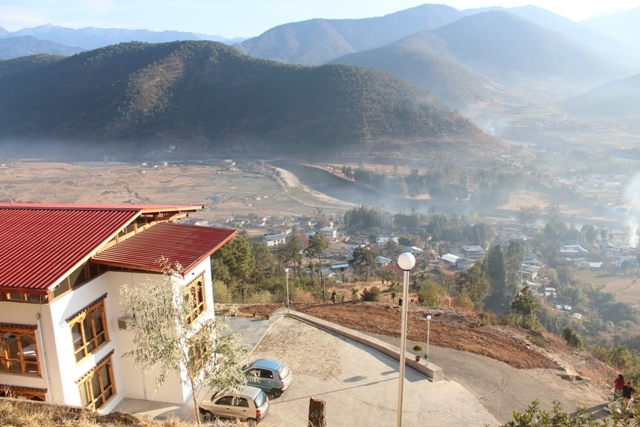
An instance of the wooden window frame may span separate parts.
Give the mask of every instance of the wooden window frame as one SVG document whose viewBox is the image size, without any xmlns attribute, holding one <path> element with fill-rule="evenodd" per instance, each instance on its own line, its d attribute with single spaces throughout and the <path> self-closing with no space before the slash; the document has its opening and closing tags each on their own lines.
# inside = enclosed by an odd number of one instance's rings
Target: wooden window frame
<svg viewBox="0 0 640 427">
<path fill-rule="evenodd" d="M 204 272 L 196 278 L 186 286 L 186 288 L 190 294 L 193 302 L 193 306 L 191 307 L 191 311 L 187 318 L 189 324 L 193 323 L 200 315 L 206 311 L 206 297 L 204 281 Z"/>
<path fill-rule="evenodd" d="M 106 319 L 106 312 L 104 302 L 106 294 L 103 297 L 91 304 L 71 318 L 67 320 L 72 336 L 73 349 L 77 364 L 90 355 L 94 353 L 104 346 L 109 340 L 108 327 Z M 104 329 L 100 332 L 96 332 L 96 325 L 94 321 L 93 313 L 98 310 L 101 310 L 100 318 Z M 76 341 L 73 337 L 73 330 L 75 325 L 79 325 L 80 333 L 80 344 L 76 349 Z M 90 320 L 90 338 L 87 339 L 86 331 L 84 321 L 88 316 Z M 94 347 L 90 352 L 88 348 L 92 343 Z M 102 342 L 98 342 L 101 336 L 103 338 Z"/>
<path fill-rule="evenodd" d="M 0 398 L 2 394 L 9 398 L 23 398 L 29 400 L 46 402 L 46 397 L 47 389 L 31 388 L 27 387 L 13 386 L 4 384 L 0 384 Z"/>
<path fill-rule="evenodd" d="M 38 349 L 35 330 L 37 326 L 25 325 L 20 325 L 0 324 L 0 373 L 7 373 L 34 376 L 41 376 L 41 372 L 38 354 Z M 23 345 L 21 338 L 24 334 L 28 336 L 33 340 L 33 350 L 35 354 L 35 362 L 26 359 L 24 353 Z M 17 338 L 18 352 L 18 359 L 9 357 L 9 347 L 4 336 L 8 333 L 12 334 Z M 11 370 L 11 364 L 19 363 L 21 371 Z M 27 370 L 27 365 L 33 366 L 34 362 L 38 372 L 31 372 Z"/>
<path fill-rule="evenodd" d="M 113 368 L 111 357 L 113 353 L 112 351 L 108 356 L 103 359 L 90 371 L 77 382 L 82 405 L 85 407 L 95 411 L 103 406 L 116 395 L 116 391 L 114 379 Z M 109 384 L 105 385 L 101 370 L 106 368 Z M 99 390 L 94 390 L 92 380 L 97 374 Z M 84 402 L 83 396 L 91 396 L 91 401 Z M 108 390 L 112 393 L 108 396 L 105 396 Z"/>
</svg>

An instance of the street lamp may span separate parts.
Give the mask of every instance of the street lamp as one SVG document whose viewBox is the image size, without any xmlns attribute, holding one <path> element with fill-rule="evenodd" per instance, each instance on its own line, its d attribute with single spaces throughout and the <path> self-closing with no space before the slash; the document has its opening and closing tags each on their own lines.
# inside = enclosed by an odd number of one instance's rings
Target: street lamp
<svg viewBox="0 0 640 427">
<path fill-rule="evenodd" d="M 430 330 L 430 325 L 431 315 L 427 315 L 426 318 L 428 322 L 428 326 L 427 341 L 427 350 L 426 355 L 427 363 L 430 354 L 429 349 Z"/>
<path fill-rule="evenodd" d="M 289 290 L 289 286 L 288 275 L 290 269 L 289 268 L 285 268 L 286 285 L 287 301 L 287 311 L 288 315 L 290 311 Z"/>
<path fill-rule="evenodd" d="M 410 272 L 413 268 L 415 264 L 415 258 L 410 252 L 404 252 L 398 258 L 398 265 L 403 271 L 403 297 L 401 335 L 401 347 L 399 361 L 399 382 L 398 397 L 397 420 L 397 427 L 402 427 L 403 400 L 403 389 L 405 374 L 405 365 L 407 322 L 409 301 L 408 296 L 409 278 Z"/>
</svg>

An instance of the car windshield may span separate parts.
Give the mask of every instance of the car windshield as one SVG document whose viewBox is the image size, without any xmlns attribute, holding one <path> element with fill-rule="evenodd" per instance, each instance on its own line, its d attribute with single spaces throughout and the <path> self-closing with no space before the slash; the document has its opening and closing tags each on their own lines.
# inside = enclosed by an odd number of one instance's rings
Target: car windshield
<svg viewBox="0 0 640 427">
<path fill-rule="evenodd" d="M 254 400 L 254 405 L 255 403 L 256 408 L 260 408 L 265 402 L 265 401 L 267 398 L 264 392 L 262 391 L 260 391 Z"/>
<path fill-rule="evenodd" d="M 284 364 L 281 368 L 279 372 L 279 374 L 281 379 L 286 378 L 289 376 L 290 372 L 288 365 Z"/>
</svg>

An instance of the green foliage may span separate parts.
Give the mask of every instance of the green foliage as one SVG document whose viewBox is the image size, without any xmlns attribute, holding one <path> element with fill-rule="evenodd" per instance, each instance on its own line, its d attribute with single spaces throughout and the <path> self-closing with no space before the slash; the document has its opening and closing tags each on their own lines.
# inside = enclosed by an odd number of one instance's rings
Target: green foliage
<svg viewBox="0 0 640 427">
<path fill-rule="evenodd" d="M 214 303 L 218 304 L 224 304 L 232 302 L 232 297 L 231 293 L 226 285 L 221 281 L 216 280 L 213 284 L 214 296 Z"/>
<path fill-rule="evenodd" d="M 380 302 L 381 292 L 379 288 L 373 285 L 370 289 L 366 288 L 365 287 L 362 291 L 362 301 Z"/>
<path fill-rule="evenodd" d="M 481 310 L 484 304 L 484 300 L 488 294 L 490 287 L 489 281 L 487 279 L 484 272 L 479 266 L 473 265 L 465 272 L 460 275 L 456 280 L 456 284 L 458 288 L 458 293 L 465 292 L 468 297 L 473 303 L 475 310 Z"/>
<path fill-rule="evenodd" d="M 539 402 L 535 399 L 523 413 L 516 411 L 513 412 L 513 420 L 500 427 L 604 427 L 624 424 L 611 423 L 611 419 L 607 417 L 595 420 L 591 414 L 581 410 L 575 415 L 570 414 L 562 411 L 562 408 L 559 402 L 554 402 L 554 409 L 550 414 L 539 408 Z"/>
<path fill-rule="evenodd" d="M 370 273 L 376 264 L 376 260 L 377 254 L 375 248 L 367 246 L 358 246 L 353 250 L 352 259 L 348 262 L 356 272 L 358 274 L 366 274 L 366 280 L 367 282 Z"/>
<path fill-rule="evenodd" d="M 571 346 L 577 348 L 582 348 L 583 342 L 581 337 L 572 327 L 568 326 L 563 330 L 563 335 L 567 343 Z"/>
<path fill-rule="evenodd" d="M 529 328 L 533 326 L 535 319 L 535 311 L 538 304 L 534 295 L 528 286 L 525 286 L 512 302 L 511 306 L 512 310 L 520 316 L 521 320 L 521 326 Z"/>
<path fill-rule="evenodd" d="M 428 306 L 438 306 L 440 302 L 438 298 L 449 295 L 443 286 L 435 282 L 429 278 L 426 278 L 419 282 L 418 299 L 421 305 Z"/>
<path fill-rule="evenodd" d="M 541 339 L 537 337 L 530 336 L 526 336 L 527 340 L 533 344 L 539 347 L 544 348 L 546 349 L 547 347 L 546 343 Z"/>
<path fill-rule="evenodd" d="M 523 224 L 532 224 L 536 222 L 540 218 L 542 214 L 540 207 L 536 205 L 530 206 L 521 206 L 519 210 L 516 214 L 517 221 Z"/>
<path fill-rule="evenodd" d="M 265 290 L 261 290 L 263 291 L 258 291 L 252 294 L 246 299 L 246 303 L 253 304 L 268 304 L 274 302 L 274 297 L 271 292 Z"/>
<path fill-rule="evenodd" d="M 383 219 L 382 212 L 376 209 L 363 206 L 347 210 L 344 216 L 345 226 L 350 230 L 363 230 L 373 228 L 381 228 L 385 225 Z"/>
<path fill-rule="evenodd" d="M 248 240 L 246 233 L 239 233 L 236 237 L 223 246 L 211 256 L 211 260 L 212 270 L 215 280 L 234 285 L 246 281 L 253 271 L 255 267 L 255 260 L 251 246 Z"/>
<path fill-rule="evenodd" d="M 351 297 L 352 301 L 356 301 L 360 299 L 360 295 L 358 290 L 355 288 L 354 287 L 351 291 Z"/>
<path fill-rule="evenodd" d="M 413 346 L 413 350 L 416 351 L 422 351 L 423 349 L 421 345 L 417 344 Z"/>
</svg>

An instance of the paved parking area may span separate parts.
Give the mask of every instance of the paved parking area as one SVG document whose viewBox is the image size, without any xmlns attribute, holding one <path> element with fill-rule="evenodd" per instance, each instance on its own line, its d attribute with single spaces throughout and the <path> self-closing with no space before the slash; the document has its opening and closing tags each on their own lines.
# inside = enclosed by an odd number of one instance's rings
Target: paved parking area
<svg viewBox="0 0 640 427">
<path fill-rule="evenodd" d="M 294 319 L 285 317 L 273 324 L 252 352 L 251 358 L 267 357 L 287 361 L 294 373 L 294 380 L 290 388 L 279 399 L 271 399 L 272 408 L 263 425 L 282 427 L 301 427 L 306 425 L 310 397 L 318 397 L 327 401 L 327 424 L 332 427 L 343 426 L 387 426 L 395 424 L 398 386 L 398 362 L 362 345 Z M 427 378 L 408 368 L 404 388 L 403 426 L 467 426 L 498 425 L 497 421 L 477 400 L 469 391 L 454 381 L 431 382 Z"/>
</svg>

